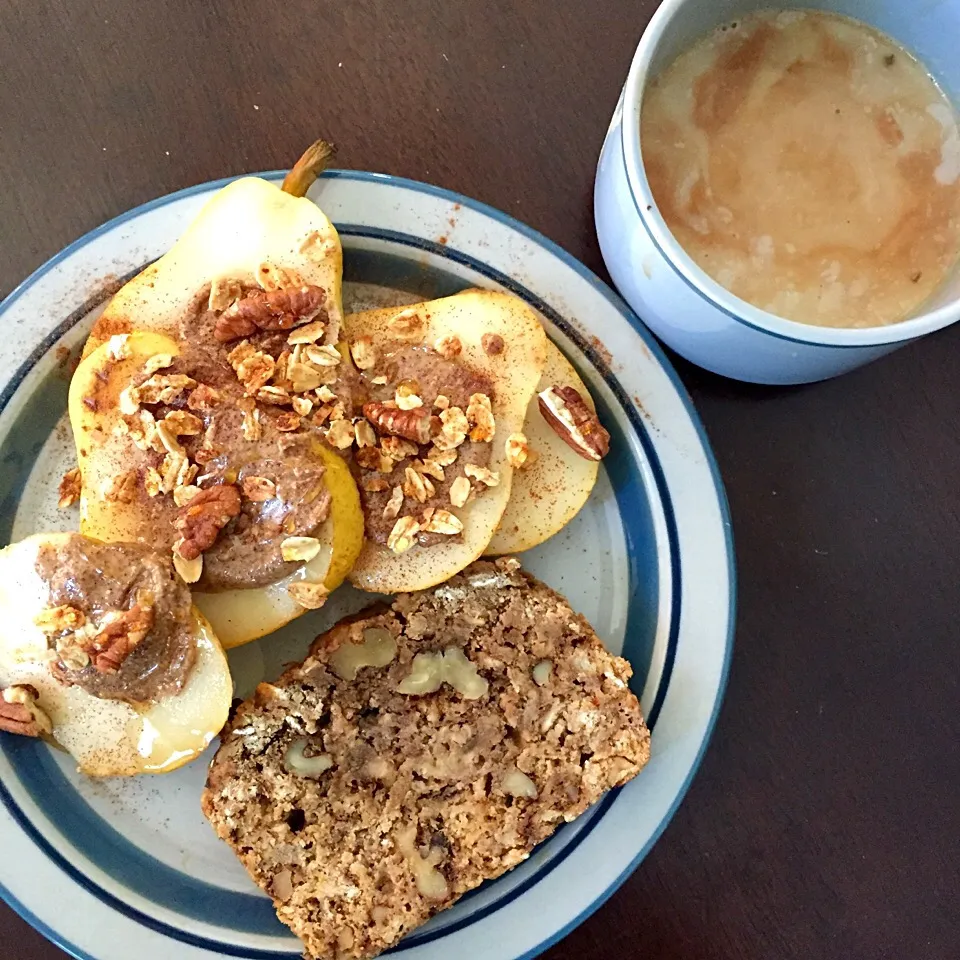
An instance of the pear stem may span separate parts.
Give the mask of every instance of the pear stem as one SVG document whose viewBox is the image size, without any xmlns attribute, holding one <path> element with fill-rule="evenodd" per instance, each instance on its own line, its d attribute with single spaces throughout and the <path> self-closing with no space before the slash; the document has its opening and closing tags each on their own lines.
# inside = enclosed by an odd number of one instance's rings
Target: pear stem
<svg viewBox="0 0 960 960">
<path fill-rule="evenodd" d="M 336 153 L 336 147 L 332 144 L 322 140 L 318 140 L 309 146 L 286 176 L 281 189 L 285 192 L 296 197 L 303 197 L 316 180 L 333 159 Z"/>
</svg>

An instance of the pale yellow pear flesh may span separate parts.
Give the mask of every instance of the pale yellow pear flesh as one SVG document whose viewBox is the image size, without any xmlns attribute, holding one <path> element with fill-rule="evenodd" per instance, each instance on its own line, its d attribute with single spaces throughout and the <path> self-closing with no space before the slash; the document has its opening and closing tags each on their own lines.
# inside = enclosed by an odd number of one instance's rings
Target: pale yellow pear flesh
<svg viewBox="0 0 960 960">
<path fill-rule="evenodd" d="M 39 693 L 38 703 L 52 721 L 54 740 L 75 757 L 81 771 L 95 777 L 169 772 L 199 756 L 225 724 L 233 696 L 233 685 L 223 651 L 208 623 L 194 610 L 197 659 L 180 694 L 164 698 L 140 710 L 119 701 L 97 698 L 76 686 L 67 687 L 57 682 L 49 671 L 47 639 L 33 620 L 48 605 L 48 587 L 34 568 L 40 547 L 61 542 L 72 534 L 38 534 L 0 551 L 0 609 L 5 627 L 0 638 L 0 687 L 30 683 Z"/>
<path fill-rule="evenodd" d="M 573 386 L 592 410 L 596 408 L 585 384 L 556 345 L 548 341 L 546 366 L 526 413 L 523 430 L 536 456 L 532 463 L 514 473 L 510 499 L 499 526 L 485 551 L 486 555 L 495 556 L 518 553 L 535 547 L 563 529 L 581 509 L 595 486 L 600 463 L 579 456 L 550 426 L 540 412 L 538 394 L 551 386 Z"/>
<path fill-rule="evenodd" d="M 414 312 L 424 322 L 423 344 L 428 346 L 445 336 L 456 336 L 463 346 L 458 361 L 489 377 L 494 387 L 492 407 L 496 425 L 489 468 L 500 474 L 499 486 L 490 488 L 462 508 L 452 510 L 465 525 L 460 539 L 424 547 L 416 546 L 402 554 L 394 554 L 388 547 L 367 540 L 349 578 L 356 587 L 373 592 L 389 593 L 423 589 L 445 581 L 484 552 L 509 501 L 513 471 L 505 456 L 506 437 L 522 430 L 527 407 L 546 364 L 547 340 L 537 315 L 518 297 L 491 291 L 473 290 L 454 296 L 407 307 L 380 309 L 351 315 L 344 320 L 345 336 L 351 341 L 363 335 L 370 336 L 374 344 L 397 339 L 389 324 L 400 313 Z M 481 344 L 484 334 L 500 335 L 505 346 L 501 354 L 488 355 Z"/>
<path fill-rule="evenodd" d="M 80 364 L 70 384 L 69 407 L 81 473 L 80 531 L 99 540 L 139 542 L 165 549 L 172 548 L 175 505 L 170 497 L 136 498 L 128 504 L 102 495 L 114 477 L 130 467 L 132 455 L 137 452 L 130 437 L 114 431 L 121 418 L 118 397 L 148 359 L 161 353 L 176 357 L 180 349 L 173 339 L 157 333 L 138 332 L 115 336 L 92 352 Z M 313 451 L 325 464 L 324 482 L 332 497 L 329 518 L 315 535 L 321 542 L 321 553 L 284 580 L 265 586 L 211 593 L 194 592 L 194 600 L 225 648 L 231 648 L 269 634 L 306 611 L 287 593 L 289 584 L 299 579 L 324 584 L 329 591 L 341 584 L 360 551 L 363 534 L 363 516 L 356 486 L 344 461 L 318 442 Z M 167 540 L 161 539 L 157 531 L 166 531 Z M 85 400 L 95 398 L 93 407 Z"/>
<path fill-rule="evenodd" d="M 126 284 L 111 301 L 95 325 L 84 351 L 85 357 L 113 334 L 137 331 L 157 332 L 177 340 L 180 322 L 198 305 L 201 294 L 219 281 L 271 288 L 310 284 L 322 287 L 326 293 L 325 308 L 329 319 L 330 339 L 335 339 L 342 319 L 341 297 L 342 251 L 338 235 L 332 223 L 312 201 L 284 193 L 275 185 L 259 178 L 249 177 L 236 180 L 217 192 L 207 203 L 170 251 Z"/>
</svg>

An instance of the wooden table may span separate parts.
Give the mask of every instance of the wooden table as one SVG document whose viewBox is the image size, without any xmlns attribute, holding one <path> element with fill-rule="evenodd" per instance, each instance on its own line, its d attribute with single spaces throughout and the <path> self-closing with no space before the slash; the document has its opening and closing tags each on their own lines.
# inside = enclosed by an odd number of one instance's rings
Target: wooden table
<svg viewBox="0 0 960 960">
<path fill-rule="evenodd" d="M 709 431 L 728 489 L 735 527 L 740 581 L 738 636 L 729 689 L 712 745 L 687 798 L 655 849 L 608 904 L 548 954 L 553 960 L 607 958 L 811 958 L 942 960 L 960 955 L 960 619 L 957 602 L 960 573 L 960 390 L 956 376 L 960 329 L 953 329 L 834 382 L 787 390 L 742 386 L 677 363 Z M 337 140 L 341 165 L 427 180 L 493 204 L 535 227 L 604 276 L 592 218 L 593 168 L 637 40 L 656 5 L 655 0 L 288 0 L 279 6 L 253 2 L 0 0 L 0 254 L 0 295 L 74 238 L 134 205 L 182 187 L 229 174 L 287 166 L 315 135 Z M 0 956 L 18 960 L 50 960 L 63 954 L 0 906 Z"/>
</svg>

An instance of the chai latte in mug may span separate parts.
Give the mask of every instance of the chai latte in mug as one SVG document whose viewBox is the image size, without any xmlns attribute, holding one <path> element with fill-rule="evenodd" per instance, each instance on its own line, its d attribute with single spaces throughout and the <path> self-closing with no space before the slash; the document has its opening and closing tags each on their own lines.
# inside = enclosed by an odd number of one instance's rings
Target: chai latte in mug
<svg viewBox="0 0 960 960">
<path fill-rule="evenodd" d="M 828 13 L 798 10 L 760 12 L 723 26 L 678 57 L 650 86 L 642 104 L 641 145 L 645 169 L 659 210 L 678 242 L 704 271 L 737 296 L 766 311 L 791 320 L 832 327 L 864 327 L 891 324 L 908 317 L 936 290 L 957 262 L 960 251 L 960 134 L 954 109 L 920 62 L 889 38 L 863 23 Z"/>
</svg>

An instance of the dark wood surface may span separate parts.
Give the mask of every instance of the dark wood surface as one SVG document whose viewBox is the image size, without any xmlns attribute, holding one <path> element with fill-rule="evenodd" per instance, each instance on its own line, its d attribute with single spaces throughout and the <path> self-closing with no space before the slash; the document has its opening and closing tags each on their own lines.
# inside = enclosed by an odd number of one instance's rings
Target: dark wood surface
<svg viewBox="0 0 960 960">
<path fill-rule="evenodd" d="M 713 441 L 733 510 L 740 579 L 738 632 L 730 685 L 712 744 L 686 800 L 651 854 L 607 905 L 547 955 L 554 960 L 639 957 L 655 960 L 960 957 L 960 620 L 957 602 L 960 573 L 960 391 L 956 375 L 960 330 L 955 328 L 834 382 L 790 390 L 739 386 L 677 362 Z M 605 277 L 593 226 L 591 198 L 596 157 L 637 41 L 656 0 L 290 0 L 278 5 L 249 2 L 0 0 L 0 295 L 74 238 L 124 210 L 169 191 L 228 174 L 287 166 L 315 135 L 336 139 L 342 165 L 424 179 L 483 200 L 528 222 Z M 62 955 L 7 909 L 0 906 L 0 957 L 49 960 Z"/>
</svg>

